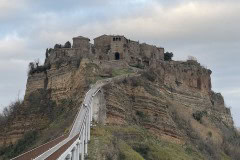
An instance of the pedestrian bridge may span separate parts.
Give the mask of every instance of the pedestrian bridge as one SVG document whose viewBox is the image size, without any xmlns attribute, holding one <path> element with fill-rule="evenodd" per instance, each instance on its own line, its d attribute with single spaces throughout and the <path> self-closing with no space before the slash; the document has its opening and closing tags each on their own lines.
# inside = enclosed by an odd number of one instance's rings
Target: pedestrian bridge
<svg viewBox="0 0 240 160">
<path fill-rule="evenodd" d="M 54 140 L 36 148 L 17 157 L 12 159 L 13 160 L 69 160 L 84 160 L 88 153 L 88 143 L 90 140 L 90 129 L 92 125 L 93 115 L 93 110 L 94 100 L 96 96 L 100 91 L 101 93 L 101 88 L 108 80 L 107 81 L 95 84 L 91 88 L 86 94 L 82 105 L 81 106 L 75 119 L 71 130 L 69 134 L 68 135 L 59 137 Z"/>
<path fill-rule="evenodd" d="M 72 126 L 70 133 L 66 135 L 57 138 L 51 141 L 36 148 L 14 158 L 11 160 L 84 160 L 88 153 L 88 144 L 90 140 L 90 128 L 91 128 L 95 110 L 101 106 L 100 102 L 99 97 L 102 93 L 102 87 L 106 84 L 112 82 L 110 81 L 115 81 L 122 80 L 126 78 L 139 76 L 139 74 L 132 73 L 132 74 L 123 75 L 99 81 L 90 88 L 86 94 L 83 102 L 77 114 Z"/>
</svg>

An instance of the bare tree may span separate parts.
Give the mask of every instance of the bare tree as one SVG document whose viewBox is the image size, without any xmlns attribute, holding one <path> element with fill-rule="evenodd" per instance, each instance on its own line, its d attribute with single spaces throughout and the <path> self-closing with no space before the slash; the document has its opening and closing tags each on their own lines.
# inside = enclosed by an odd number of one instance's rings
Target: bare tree
<svg viewBox="0 0 240 160">
<path fill-rule="evenodd" d="M 39 59 L 36 59 L 35 62 L 36 67 L 39 67 L 40 61 Z"/>
</svg>

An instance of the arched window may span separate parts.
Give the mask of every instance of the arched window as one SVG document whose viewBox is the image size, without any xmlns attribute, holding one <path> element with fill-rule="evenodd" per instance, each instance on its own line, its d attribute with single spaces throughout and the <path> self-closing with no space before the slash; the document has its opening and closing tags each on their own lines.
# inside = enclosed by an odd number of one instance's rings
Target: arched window
<svg viewBox="0 0 240 160">
<path fill-rule="evenodd" d="M 120 59 L 120 55 L 117 51 L 115 54 L 115 60 L 119 60 Z"/>
</svg>

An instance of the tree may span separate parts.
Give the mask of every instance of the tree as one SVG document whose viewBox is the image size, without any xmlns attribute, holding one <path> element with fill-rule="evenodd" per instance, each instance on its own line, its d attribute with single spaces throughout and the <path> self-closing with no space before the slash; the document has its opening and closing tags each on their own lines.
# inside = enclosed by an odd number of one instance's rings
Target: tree
<svg viewBox="0 0 240 160">
<path fill-rule="evenodd" d="M 55 44 L 54 49 L 58 49 L 62 48 L 62 45 L 60 44 Z"/>
<path fill-rule="evenodd" d="M 36 59 L 34 63 L 35 63 L 36 67 L 35 68 L 39 67 L 40 61 L 39 59 Z"/>
<path fill-rule="evenodd" d="M 68 41 L 67 41 L 64 46 L 63 48 L 71 48 L 71 43 Z"/>
<path fill-rule="evenodd" d="M 45 56 L 46 54 L 46 60 L 48 57 L 49 51 L 47 47 L 46 51 Z"/>
<path fill-rule="evenodd" d="M 164 60 L 167 61 L 171 61 L 173 56 L 173 53 L 171 52 L 168 52 L 164 53 Z"/>
</svg>

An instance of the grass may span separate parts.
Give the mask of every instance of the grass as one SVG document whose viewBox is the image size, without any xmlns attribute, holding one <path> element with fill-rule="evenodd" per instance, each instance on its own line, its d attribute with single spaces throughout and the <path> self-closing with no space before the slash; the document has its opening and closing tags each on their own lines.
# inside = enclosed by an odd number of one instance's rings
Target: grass
<svg viewBox="0 0 240 160">
<path fill-rule="evenodd" d="M 154 136 L 146 130 L 138 126 L 103 126 L 101 127 L 97 127 L 92 129 L 90 145 L 89 146 L 89 159 L 110 159 L 133 160 L 140 160 L 144 159 L 149 160 L 190 160 L 194 159 L 195 160 L 200 160 L 205 158 L 201 155 L 191 146 L 176 144 L 166 141 L 164 141 Z"/>
<path fill-rule="evenodd" d="M 119 149 L 120 154 L 119 152 L 119 157 L 120 159 L 129 160 L 144 160 L 144 159 L 139 153 L 134 150 L 133 149 L 132 147 L 128 145 L 125 141 L 119 140 L 118 143 L 119 141 L 118 145 Z"/>
<path fill-rule="evenodd" d="M 222 151 L 221 156 L 221 160 L 231 160 L 231 158 L 224 153 Z"/>
<path fill-rule="evenodd" d="M 121 75 L 133 73 L 133 70 L 129 68 L 124 68 L 126 69 L 115 69 L 112 71 L 112 75 L 113 77 Z"/>
</svg>

